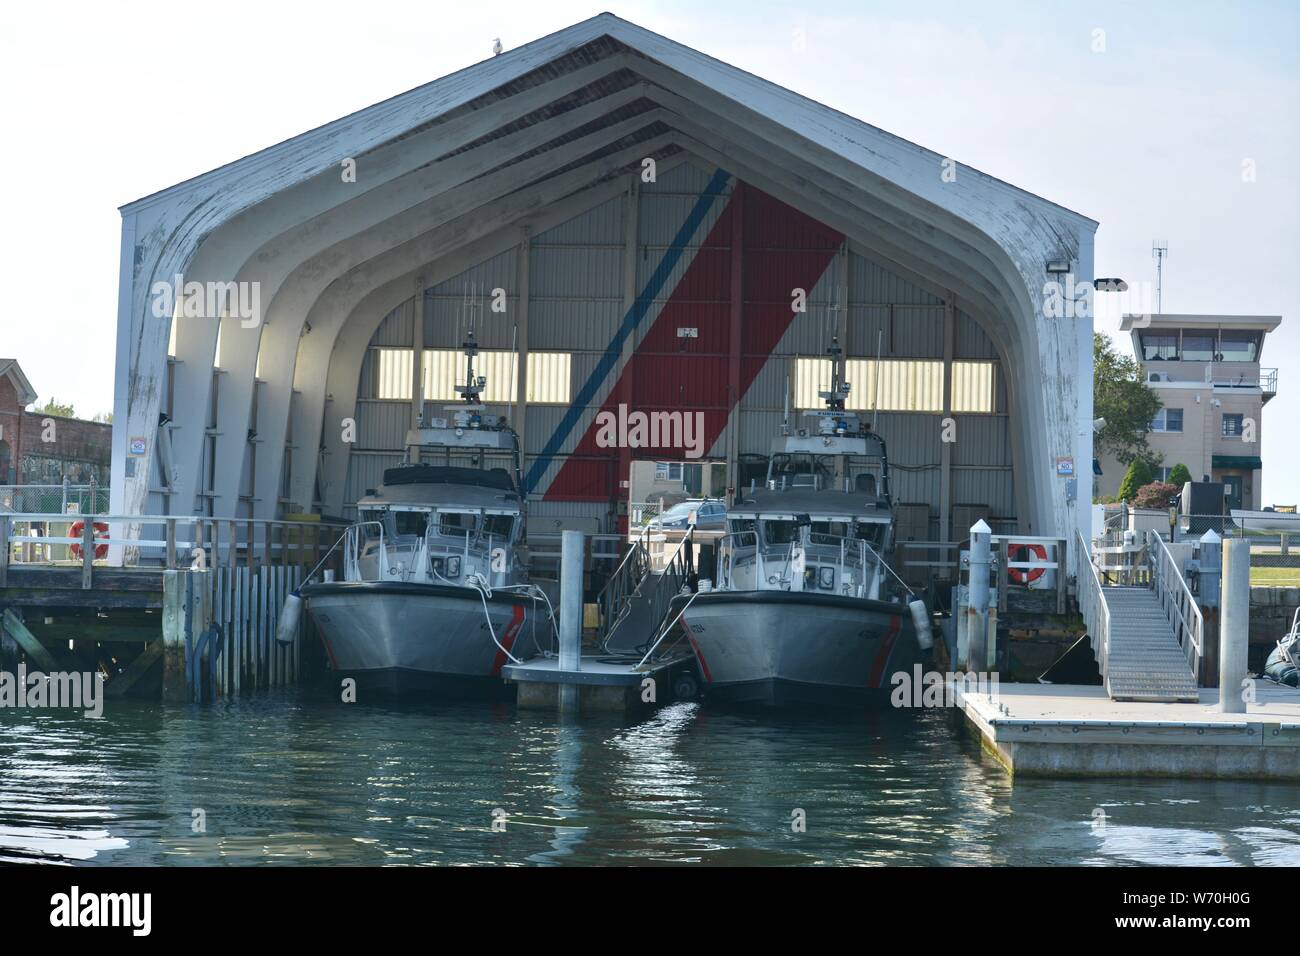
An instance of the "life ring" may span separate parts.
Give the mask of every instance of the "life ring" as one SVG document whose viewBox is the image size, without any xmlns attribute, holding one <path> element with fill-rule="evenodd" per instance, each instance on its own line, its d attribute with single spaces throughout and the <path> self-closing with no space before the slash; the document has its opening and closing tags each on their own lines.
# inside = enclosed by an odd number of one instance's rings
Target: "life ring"
<svg viewBox="0 0 1300 956">
<path fill-rule="evenodd" d="M 1034 554 L 1043 562 L 1047 562 L 1047 555 L 1046 548 L 1040 544 L 1011 544 L 1008 548 L 1008 562 L 1019 562 L 1026 559 L 1022 557 L 1026 552 Z M 1008 577 L 1012 582 L 1023 585 L 1038 579 L 1044 574 L 1045 568 L 1026 569 L 1013 567 L 1008 569 Z"/>
<path fill-rule="evenodd" d="M 107 538 L 109 531 L 109 527 L 106 523 L 97 521 L 92 524 L 95 539 Z M 84 532 L 85 524 L 84 520 L 76 520 L 69 529 L 68 536 L 74 538 L 81 538 Z M 100 559 L 106 558 L 108 553 L 108 544 L 95 544 L 94 557 Z M 79 543 L 74 543 L 69 546 L 70 554 L 77 559 L 81 559 L 83 555 L 83 546 Z"/>
</svg>

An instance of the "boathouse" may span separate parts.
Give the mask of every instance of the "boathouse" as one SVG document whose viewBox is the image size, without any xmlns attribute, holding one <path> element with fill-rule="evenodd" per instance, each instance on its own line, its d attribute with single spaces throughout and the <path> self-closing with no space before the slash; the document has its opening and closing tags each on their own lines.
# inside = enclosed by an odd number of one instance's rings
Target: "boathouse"
<svg viewBox="0 0 1300 956">
<path fill-rule="evenodd" d="M 1078 480 L 1092 460 L 1091 317 L 1063 310 L 1044 286 L 1092 279 L 1095 221 L 1014 186 L 609 14 L 602 14 L 123 206 L 110 510 L 114 513 L 268 519 L 311 513 L 340 517 L 402 457 L 405 432 L 454 398 L 460 345 L 472 325 L 493 410 L 508 416 L 521 439 L 532 521 L 539 530 L 619 531 L 626 519 L 633 462 L 703 461 L 731 488 L 748 481 L 787 412 L 816 406 L 832 339 L 845 348 L 851 399 L 888 441 L 903 537 L 952 542 L 981 516 L 997 531 L 1068 538 L 1091 531 Z M 611 447 L 598 440 L 598 413 L 630 411 L 699 413 L 704 433 L 694 447 Z"/>
</svg>

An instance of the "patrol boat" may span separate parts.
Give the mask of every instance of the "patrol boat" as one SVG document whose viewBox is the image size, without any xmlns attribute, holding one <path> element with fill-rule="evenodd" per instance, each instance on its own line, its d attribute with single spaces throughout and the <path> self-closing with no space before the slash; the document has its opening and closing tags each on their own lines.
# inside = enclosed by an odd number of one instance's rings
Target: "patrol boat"
<svg viewBox="0 0 1300 956">
<path fill-rule="evenodd" d="M 831 346 L 834 373 L 830 392 L 819 393 L 828 407 L 807 414 L 816 424 L 792 433 L 787 420 L 773 445 L 764 487 L 741 492 L 728 511 L 728 532 L 719 544 L 715 581 L 701 581 L 697 591 L 672 600 L 695 654 L 707 698 L 763 705 L 853 705 L 888 699 L 893 673 L 910 673 L 933 643 L 928 612 L 889 567 L 894 531 L 886 442 L 844 409 L 850 386 L 842 381 L 841 349 Z"/>
<path fill-rule="evenodd" d="M 407 431 L 405 463 L 385 470 L 382 484 L 357 501 L 358 521 L 344 534 L 343 581 L 310 583 L 301 588 L 301 597 L 321 636 L 332 669 L 380 692 L 453 694 L 506 692 L 500 671 L 507 662 L 520 663 L 552 644 L 555 623 L 547 596 L 528 580 L 521 553 L 525 546 L 525 497 L 521 491 L 518 437 L 503 419 L 488 414 L 479 400 L 487 381 L 472 370 L 477 350 L 472 330 L 465 341 L 466 383 L 456 388 L 461 403 L 445 407 L 452 415 Z"/>
</svg>

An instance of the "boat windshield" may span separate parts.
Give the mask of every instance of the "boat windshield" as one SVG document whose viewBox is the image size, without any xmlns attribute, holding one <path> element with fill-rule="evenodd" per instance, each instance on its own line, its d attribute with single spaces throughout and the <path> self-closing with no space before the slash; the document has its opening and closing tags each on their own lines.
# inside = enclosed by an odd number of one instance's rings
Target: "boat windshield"
<svg viewBox="0 0 1300 956">
<path fill-rule="evenodd" d="M 483 517 L 484 530 L 487 534 L 497 537 L 510 538 L 514 524 L 514 515 L 496 515 L 490 514 Z"/>
<path fill-rule="evenodd" d="M 883 543 L 886 524 L 877 522 L 857 522 L 827 519 L 819 520 L 814 519 L 809 528 L 808 543 L 839 546 L 842 539 L 854 539 L 866 541 L 870 546 L 878 549 Z M 800 539 L 799 522 L 787 519 L 761 519 L 763 541 L 766 546 L 787 545 Z M 734 521 L 732 531 L 752 530 L 752 521 L 749 528 L 737 528 Z"/>
<path fill-rule="evenodd" d="M 438 534 L 450 537 L 464 537 L 485 534 L 497 538 L 510 539 L 516 516 L 508 514 L 482 514 L 470 512 L 450 511 L 439 511 Z"/>
<path fill-rule="evenodd" d="M 425 510 L 400 510 L 389 512 L 389 522 L 392 533 L 399 537 L 408 535 L 422 538 L 425 533 L 429 519 L 429 512 Z"/>
<path fill-rule="evenodd" d="M 842 490 L 877 495 L 882 487 L 882 470 L 881 459 L 874 456 L 852 455 L 816 455 L 808 453 L 783 453 L 772 456 L 767 477 L 779 487 L 791 488 L 804 487 L 826 490 Z"/>
</svg>

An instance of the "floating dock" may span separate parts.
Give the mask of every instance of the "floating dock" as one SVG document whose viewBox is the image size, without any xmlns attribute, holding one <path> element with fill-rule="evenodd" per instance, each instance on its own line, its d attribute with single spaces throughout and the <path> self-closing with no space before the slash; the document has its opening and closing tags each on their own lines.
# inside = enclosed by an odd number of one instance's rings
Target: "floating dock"
<svg viewBox="0 0 1300 956">
<path fill-rule="evenodd" d="M 517 703 L 520 708 L 556 710 L 561 707 L 560 686 L 576 686 L 578 712 L 620 713 L 627 717 L 636 717 L 675 700 L 675 681 L 681 671 L 694 668 L 693 657 L 688 648 L 682 648 L 666 657 L 638 666 L 639 658 L 622 660 L 610 655 L 582 656 L 579 670 L 560 669 L 559 658 L 541 658 L 503 666 L 502 677 L 517 685 Z"/>
<path fill-rule="evenodd" d="M 1113 701 L 1101 686 L 1001 684 L 993 694 L 966 692 L 960 682 L 950 682 L 956 706 L 968 728 L 980 738 L 983 748 L 1013 775 L 1044 777 L 1166 777 L 1300 780 L 1300 691 L 1257 679 L 1245 713 L 1220 713 L 1218 688 L 1200 688 L 1197 703 Z"/>
</svg>

